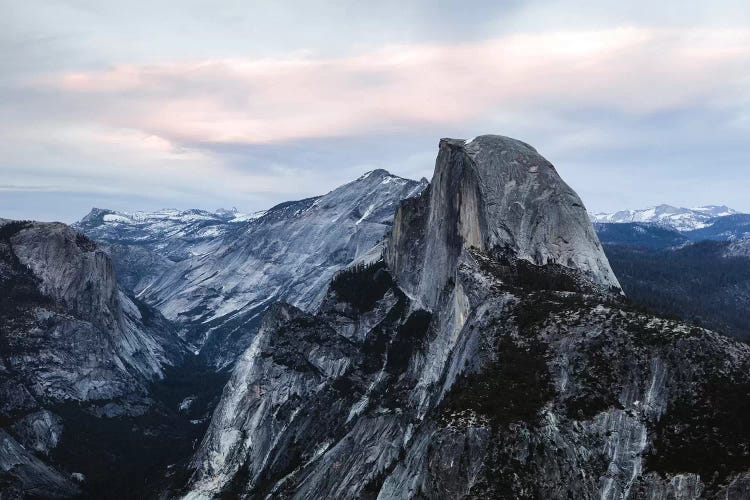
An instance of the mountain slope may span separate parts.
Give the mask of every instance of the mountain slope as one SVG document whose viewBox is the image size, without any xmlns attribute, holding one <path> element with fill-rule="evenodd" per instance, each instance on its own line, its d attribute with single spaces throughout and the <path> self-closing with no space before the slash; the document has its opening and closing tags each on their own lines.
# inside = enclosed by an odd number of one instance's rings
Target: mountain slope
<svg viewBox="0 0 750 500">
<path fill-rule="evenodd" d="M 602 245 L 619 245 L 631 247 L 652 248 L 668 248 L 683 245 L 690 241 L 686 236 L 674 229 L 649 223 L 595 223 L 594 226 Z"/>
<path fill-rule="evenodd" d="M 748 235 L 747 214 L 734 214 L 710 220 L 704 229 L 679 232 L 672 228 L 651 223 L 596 223 L 595 227 L 610 262 L 627 295 L 631 300 L 644 306 L 657 313 L 695 322 L 737 338 L 749 338 L 750 326 L 746 313 L 750 303 L 750 254 L 745 250 Z"/>
<path fill-rule="evenodd" d="M 146 386 L 162 377 L 166 367 L 181 362 L 186 354 L 184 345 L 164 318 L 118 289 L 109 257 L 87 238 L 64 225 L 0 220 L 0 227 L 0 418 L 0 467 L 4 491 L 24 492 L 47 496 L 69 496 L 80 489 L 68 472 L 59 471 L 50 458 L 60 451 L 70 422 L 59 415 L 63 406 L 72 405 L 99 417 L 141 414 L 151 405 Z"/>
<path fill-rule="evenodd" d="M 723 241 L 705 241 L 686 245 L 676 248 L 643 248 L 605 242 L 604 249 L 628 297 L 634 301 L 660 313 L 699 323 L 707 327 L 738 338 L 750 338 L 750 319 L 747 314 L 750 304 L 750 253 L 747 249 L 750 239 L 731 243 Z"/>
<path fill-rule="evenodd" d="M 694 241 L 709 240 L 732 241 L 743 239 L 750 238 L 750 214 L 736 214 L 711 220 L 708 225 L 700 229 L 689 231 L 684 233 L 687 237 Z"/>
<path fill-rule="evenodd" d="M 103 245 L 112 256 L 119 282 L 137 295 L 150 285 L 174 263 L 211 251 L 210 243 L 218 240 L 225 235 L 238 231 L 248 222 L 263 214 L 248 215 L 224 210 L 209 212 L 195 209 L 183 211 L 168 209 L 155 212 L 136 212 L 130 213 L 94 208 L 89 214 L 72 226 Z"/>
<path fill-rule="evenodd" d="M 201 214 L 198 222 L 190 226 L 172 224 L 171 228 L 155 233 L 150 227 L 140 226 L 133 228 L 126 220 L 106 221 L 101 215 L 91 214 L 78 226 L 92 237 L 108 242 L 115 260 L 121 266 L 137 270 L 138 276 L 132 278 L 138 297 L 157 308 L 168 318 L 182 325 L 181 335 L 196 348 L 209 363 L 219 368 L 230 365 L 248 346 L 267 307 L 276 300 L 288 301 L 304 309 L 314 308 L 320 302 L 327 283 L 336 272 L 371 249 L 390 229 L 393 215 L 400 200 L 419 194 L 426 184 L 397 177 L 383 170 L 376 170 L 323 196 L 281 204 L 258 216 L 227 220 Z M 129 265 L 133 258 L 148 264 L 148 269 L 140 270 Z"/>
<path fill-rule="evenodd" d="M 204 440 L 194 457 L 186 498 L 214 498 L 222 495 L 285 498 L 699 498 L 744 498 L 750 490 L 750 433 L 745 416 L 750 398 L 750 347 L 710 332 L 633 310 L 621 298 L 593 229 L 584 227 L 587 216 L 573 195 L 540 197 L 525 188 L 508 197 L 519 210 L 511 225 L 494 226 L 507 207 L 484 193 L 495 193 L 506 184 L 486 185 L 508 176 L 517 176 L 515 187 L 540 183 L 540 193 L 570 193 L 552 171 L 537 175 L 547 165 L 526 144 L 496 136 L 484 136 L 470 142 L 442 141 L 432 185 L 421 197 L 405 201 L 399 211 L 384 261 L 353 267 L 334 278 L 320 307 L 313 315 L 289 305 L 277 305 L 266 315 L 260 332 L 236 366 Z M 560 259 L 573 250 L 584 259 Z M 567 234 L 565 245 L 558 245 L 557 235 Z"/>
</svg>

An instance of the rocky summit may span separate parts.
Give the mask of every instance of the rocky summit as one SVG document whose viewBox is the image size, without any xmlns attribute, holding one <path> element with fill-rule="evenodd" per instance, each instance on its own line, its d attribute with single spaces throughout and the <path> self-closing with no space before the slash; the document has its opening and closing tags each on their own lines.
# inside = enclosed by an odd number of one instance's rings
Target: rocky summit
<svg viewBox="0 0 750 500">
<path fill-rule="evenodd" d="M 377 498 L 381 499 L 532 498 L 672 499 L 703 498 L 741 499 L 750 497 L 750 346 L 695 326 L 653 316 L 633 306 L 623 297 L 580 199 L 534 149 L 520 141 L 498 136 L 481 136 L 470 141 L 442 139 L 432 183 L 420 196 L 402 202 L 381 257 L 371 255 L 335 275 L 317 308 L 306 311 L 285 303 L 271 307 L 251 345 L 238 361 L 207 432 L 190 463 L 190 477 L 180 494 L 186 498 Z"/>
<path fill-rule="evenodd" d="M 538 265 L 555 264 L 579 271 L 579 275 L 589 283 L 605 290 L 619 290 L 619 284 L 610 267 L 581 200 L 573 190 L 562 181 L 553 166 L 530 146 L 522 142 L 500 136 L 481 136 L 468 141 L 449 139 L 441 140 L 434 175 L 427 194 L 402 207 L 396 215 L 395 225 L 386 256 L 387 264 L 397 277 L 401 287 L 429 307 L 433 307 L 448 280 L 454 277 L 454 270 L 462 253 L 467 247 L 482 252 L 501 250 Z"/>
</svg>

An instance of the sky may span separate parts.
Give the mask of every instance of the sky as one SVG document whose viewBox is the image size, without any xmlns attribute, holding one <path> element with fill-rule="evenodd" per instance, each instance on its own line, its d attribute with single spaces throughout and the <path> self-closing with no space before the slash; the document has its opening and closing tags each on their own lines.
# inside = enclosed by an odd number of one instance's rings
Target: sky
<svg viewBox="0 0 750 500">
<path fill-rule="evenodd" d="M 750 12 L 746 0 L 582 1 L 537 0 L 479 1 L 208 1 L 0 0 L 0 217 L 74 222 L 94 207 L 131 211 L 170 208 L 261 210 L 282 201 L 324 193 L 377 167 L 409 178 L 431 177 L 439 138 L 501 134 L 529 142 L 552 163 L 593 212 L 647 207 L 662 203 L 688 207 L 721 203 L 750 213 Z"/>
</svg>

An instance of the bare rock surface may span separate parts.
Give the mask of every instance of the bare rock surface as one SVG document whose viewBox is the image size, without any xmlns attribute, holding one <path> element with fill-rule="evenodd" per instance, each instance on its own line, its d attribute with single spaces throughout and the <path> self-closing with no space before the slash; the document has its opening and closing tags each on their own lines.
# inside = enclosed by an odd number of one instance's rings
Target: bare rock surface
<svg viewBox="0 0 750 500">
<path fill-rule="evenodd" d="M 434 175 L 429 189 L 421 199 L 422 207 L 404 206 L 396 216 L 394 230 L 386 258 L 403 287 L 431 308 L 451 274 L 462 251 L 471 247 L 486 251 L 498 248 L 508 249 L 517 257 L 541 265 L 554 263 L 577 270 L 592 283 L 605 289 L 619 289 L 619 284 L 609 265 L 581 200 L 570 187 L 561 180 L 554 167 L 530 146 L 520 141 L 501 136 L 480 136 L 468 142 L 455 139 L 441 139 Z"/>
<path fill-rule="evenodd" d="M 231 365 L 250 343 L 267 308 L 276 301 L 286 301 L 306 310 L 314 310 L 322 299 L 328 282 L 337 271 L 368 252 L 390 229 L 394 214 L 401 200 L 419 194 L 426 184 L 392 175 L 384 170 L 375 170 L 322 196 L 284 203 L 251 216 L 197 211 L 166 211 L 154 214 L 124 214 L 96 209 L 76 226 L 91 237 L 106 244 L 118 268 L 129 269 L 126 279 L 137 296 L 159 310 L 165 317 L 182 325 L 181 335 L 211 364 L 219 368 Z"/>
</svg>

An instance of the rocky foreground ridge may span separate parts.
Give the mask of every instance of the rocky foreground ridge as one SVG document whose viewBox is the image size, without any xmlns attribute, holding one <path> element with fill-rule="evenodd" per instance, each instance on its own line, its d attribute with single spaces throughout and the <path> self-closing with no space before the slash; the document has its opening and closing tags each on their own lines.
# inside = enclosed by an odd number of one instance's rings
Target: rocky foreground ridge
<svg viewBox="0 0 750 500">
<path fill-rule="evenodd" d="M 65 446 L 62 441 L 69 436 L 67 415 L 76 420 L 81 412 L 102 418 L 145 414 L 154 403 L 148 397 L 148 384 L 163 377 L 165 368 L 181 362 L 187 354 L 185 347 L 167 321 L 154 310 L 126 294 L 117 286 L 110 258 L 92 241 L 64 225 L 0 220 L 0 473 L 0 496 L 10 498 L 32 495 L 49 497 L 70 496 L 80 493 L 79 483 L 86 479 L 79 471 L 67 469 L 54 458 Z"/>
<path fill-rule="evenodd" d="M 192 476 L 180 494 L 190 499 L 228 497 L 271 498 L 723 498 L 738 499 L 750 496 L 750 347 L 706 330 L 643 313 L 624 299 L 579 198 L 531 146 L 501 136 L 483 136 L 470 141 L 442 140 L 431 187 L 401 205 L 382 259 L 370 259 L 336 275 L 318 309 L 309 313 L 287 304 L 276 304 L 264 318 L 260 331 L 237 364 L 202 443 L 191 462 Z"/>
</svg>

